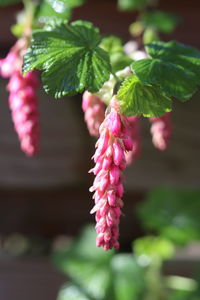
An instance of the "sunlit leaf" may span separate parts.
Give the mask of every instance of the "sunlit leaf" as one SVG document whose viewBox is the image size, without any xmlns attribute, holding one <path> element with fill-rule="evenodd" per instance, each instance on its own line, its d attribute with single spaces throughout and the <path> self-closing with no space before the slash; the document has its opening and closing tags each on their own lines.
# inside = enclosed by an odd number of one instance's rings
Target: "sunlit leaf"
<svg viewBox="0 0 200 300">
<path fill-rule="evenodd" d="M 100 89 L 104 82 L 108 80 L 111 68 L 108 54 L 98 46 L 101 40 L 98 29 L 94 27 L 91 23 L 84 21 L 77 21 L 69 25 L 65 25 L 61 24 L 50 31 L 40 30 L 33 33 L 33 38 L 32 45 L 28 50 L 24 58 L 24 62 L 23 69 L 24 73 L 31 71 L 35 69 L 43 70 L 42 77 L 43 85 L 46 92 L 51 94 L 58 98 L 67 95 L 73 95 L 86 89 L 91 92 L 96 92 Z"/>
<path fill-rule="evenodd" d="M 142 83 L 135 75 L 130 75 L 132 76 L 127 77 L 120 88 L 118 92 L 117 97 L 120 101 L 120 106 L 122 113 L 129 116 L 134 115 L 143 115 L 147 117 L 157 117 L 162 115 L 166 112 L 169 112 L 171 109 L 171 101 L 162 91 L 158 86 L 147 84 Z"/>
</svg>

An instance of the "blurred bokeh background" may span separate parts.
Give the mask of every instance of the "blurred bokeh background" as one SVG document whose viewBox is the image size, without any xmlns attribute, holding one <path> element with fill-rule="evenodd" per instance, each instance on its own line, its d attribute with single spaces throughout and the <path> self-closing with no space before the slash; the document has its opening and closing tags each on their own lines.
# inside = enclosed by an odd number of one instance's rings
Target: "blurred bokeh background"
<svg viewBox="0 0 200 300">
<path fill-rule="evenodd" d="M 91 159 L 94 149 L 95 140 L 88 135 L 81 108 L 81 96 L 56 100 L 49 96 L 41 89 L 39 92 L 40 106 L 41 146 L 39 155 L 33 158 L 27 158 L 20 150 L 17 137 L 14 131 L 7 102 L 8 95 L 5 90 L 6 80 L 0 79 L 0 109 L 1 113 L 0 124 L 0 268 L 0 299 L 5 300 L 34 300 L 55 300 L 58 289 L 66 277 L 56 270 L 46 258 L 58 236 L 75 236 L 85 224 L 93 222 L 93 217 L 88 213 L 92 207 L 92 200 L 88 190 L 93 178 L 87 173 L 92 164 Z M 175 102 L 172 118 L 173 132 L 170 146 L 167 152 L 160 152 L 152 146 L 148 122 L 143 118 L 142 123 L 142 154 L 140 159 L 126 171 L 124 216 L 121 222 L 121 235 L 120 239 L 122 251 L 130 251 L 132 241 L 145 233 L 144 229 L 136 214 L 136 209 L 144 200 L 149 191 L 158 186 L 198 188 L 199 184 L 200 162 L 199 158 L 200 148 L 200 127 L 199 122 L 200 96 L 198 92 L 192 100 L 184 104 Z M 88 0 L 86 4 L 74 10 L 73 19 L 81 19 L 90 21 L 100 28 L 103 34 L 111 33 L 120 35 L 126 43 L 130 38 L 127 28 L 134 20 L 137 14 L 132 12 L 119 12 L 116 7 L 116 0 Z M 200 26 L 200 2 L 196 0 L 160 0 L 157 8 L 180 15 L 183 21 L 171 35 L 164 36 L 163 40 L 175 39 L 181 42 L 200 48 L 199 30 Z M 4 56 L 16 40 L 10 32 L 10 25 L 15 22 L 15 15 L 22 6 L 13 5 L 5 8 L 0 8 L 0 22 L 1 26 L 0 45 L 0 56 Z M 186 250 L 181 258 L 183 262 L 187 260 L 189 255 Z M 195 263 L 200 261 L 200 255 L 195 255 Z M 183 272 L 190 274 L 191 266 Z M 20 258 L 23 253 L 27 254 L 25 259 Z M 174 265 L 168 266 L 173 269 Z"/>
</svg>

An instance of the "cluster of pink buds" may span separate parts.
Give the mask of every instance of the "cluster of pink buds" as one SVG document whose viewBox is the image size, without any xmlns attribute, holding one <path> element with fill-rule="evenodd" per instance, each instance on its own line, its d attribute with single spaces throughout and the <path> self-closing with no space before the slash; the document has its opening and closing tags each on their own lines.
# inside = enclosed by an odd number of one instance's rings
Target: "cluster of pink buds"
<svg viewBox="0 0 200 300">
<path fill-rule="evenodd" d="M 137 116 L 130 116 L 132 117 L 127 117 L 128 125 L 129 135 L 132 139 L 132 145 L 133 143 L 132 150 L 128 152 L 126 152 L 125 156 L 127 165 L 129 165 L 133 163 L 140 155 L 141 151 L 141 141 L 140 130 L 139 117 Z"/>
<path fill-rule="evenodd" d="M 99 128 L 104 119 L 105 113 L 105 104 L 101 101 L 102 100 L 93 94 L 87 91 L 85 91 L 83 95 L 82 102 L 82 108 L 84 112 L 85 115 L 84 118 L 87 125 L 88 130 L 91 136 L 94 136 L 98 137 L 99 135 Z"/>
<path fill-rule="evenodd" d="M 170 118 L 170 113 L 168 113 L 161 117 L 150 118 L 150 122 L 152 123 L 151 128 L 152 140 L 155 147 L 162 151 L 166 150 L 169 144 L 169 142 L 171 135 L 172 128 Z"/>
<path fill-rule="evenodd" d="M 89 190 L 94 193 L 95 206 L 90 213 L 96 213 L 96 218 L 97 226 L 96 224 L 97 238 L 96 243 L 98 247 L 103 246 L 104 250 L 114 248 L 119 249 L 119 244 L 118 240 L 119 236 L 119 225 L 121 210 L 123 203 L 122 199 L 123 194 L 122 175 L 123 170 L 126 168 L 125 151 L 132 151 L 132 139 L 130 136 L 126 117 L 122 116 L 119 111 L 118 100 L 114 97 L 113 97 L 107 110 L 105 118 L 99 129 L 100 136 L 96 144 L 96 151 L 93 158 L 94 158 L 95 166 L 91 171 L 96 176 L 93 185 Z"/>
<path fill-rule="evenodd" d="M 0 61 L 0 68 L 1 76 L 6 78 L 9 77 L 9 82 L 7 88 L 9 92 L 9 105 L 11 110 L 14 127 L 18 135 L 20 142 L 22 150 L 29 156 L 36 154 L 38 150 L 38 135 L 39 128 L 38 121 L 38 117 L 36 89 L 38 85 L 37 75 L 33 72 L 28 73 L 24 78 L 22 74 L 22 70 L 23 54 L 25 50 L 25 43 L 23 39 L 20 39 L 11 50 L 6 57 Z"/>
</svg>

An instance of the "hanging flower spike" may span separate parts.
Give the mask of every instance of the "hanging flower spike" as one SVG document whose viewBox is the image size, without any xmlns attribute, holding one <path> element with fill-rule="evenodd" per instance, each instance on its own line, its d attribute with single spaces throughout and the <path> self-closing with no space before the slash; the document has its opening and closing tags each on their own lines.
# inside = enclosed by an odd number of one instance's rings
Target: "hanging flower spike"
<svg viewBox="0 0 200 300">
<path fill-rule="evenodd" d="M 39 134 L 38 113 L 37 107 L 38 105 L 37 97 L 35 91 L 37 84 L 37 77 L 34 72 L 28 73 L 24 78 L 20 72 L 15 72 L 11 77 L 8 85 L 8 89 L 10 93 L 9 98 L 9 104 L 12 114 L 12 118 L 14 125 L 16 131 L 20 140 L 21 148 L 28 156 L 34 156 L 38 151 L 38 145 L 39 143 L 38 138 Z"/>
<path fill-rule="evenodd" d="M 105 106 L 101 99 L 87 91 L 85 91 L 83 95 L 82 102 L 82 108 L 85 114 L 84 118 L 87 125 L 88 130 L 91 136 L 99 137 L 99 128 L 104 119 L 105 113 Z"/>
<path fill-rule="evenodd" d="M 13 51 L 8 54 L 6 58 L 0 60 L 0 73 L 3 78 L 7 78 L 11 76 L 11 75 L 14 70 L 15 62 L 17 58 L 17 56 L 15 52 Z"/>
<path fill-rule="evenodd" d="M 110 112 L 107 112 L 105 119 L 101 125 L 99 130 L 100 136 L 96 144 L 96 151 L 93 158 L 94 158 L 95 166 L 91 171 L 96 175 L 93 185 L 89 190 L 94 193 L 93 197 L 95 201 L 95 205 L 91 212 L 92 213 L 96 213 L 96 227 L 97 237 L 96 242 L 97 248 L 101 246 L 106 250 L 113 248 L 119 249 L 119 244 L 118 240 L 119 236 L 119 226 L 121 211 L 123 204 L 122 198 L 123 194 L 122 173 L 126 166 L 125 155 L 125 151 L 130 151 L 131 147 L 126 145 L 127 136 L 129 132 L 126 127 L 127 123 L 126 117 L 122 116 L 119 111 L 118 101 L 114 96 L 110 103 Z"/>
<path fill-rule="evenodd" d="M 125 156 L 127 165 L 129 165 L 133 163 L 140 155 L 141 151 L 141 141 L 140 130 L 139 117 L 135 116 L 131 116 L 133 117 L 127 117 L 128 128 L 127 129 L 129 132 L 130 133 L 126 136 L 130 137 L 131 141 L 125 141 L 128 143 L 132 144 L 132 150 L 128 152 L 125 153 Z"/>
<path fill-rule="evenodd" d="M 30 72 L 23 78 L 22 71 L 23 55 L 27 47 L 25 37 L 16 42 L 6 57 L 0 61 L 0 72 L 3 77 L 10 77 L 7 89 L 10 93 L 9 98 L 9 105 L 11 110 L 14 127 L 18 135 L 20 142 L 22 150 L 29 156 L 36 154 L 38 150 L 39 130 L 37 105 L 38 107 L 36 92 L 36 88 L 38 85 L 38 81 L 35 72 Z"/>
<path fill-rule="evenodd" d="M 172 128 L 170 118 L 170 113 L 166 113 L 165 115 L 161 117 L 149 118 L 152 125 L 151 126 L 152 141 L 155 147 L 160 150 L 163 151 L 167 149 L 169 144 L 169 142 L 171 135 Z"/>
</svg>

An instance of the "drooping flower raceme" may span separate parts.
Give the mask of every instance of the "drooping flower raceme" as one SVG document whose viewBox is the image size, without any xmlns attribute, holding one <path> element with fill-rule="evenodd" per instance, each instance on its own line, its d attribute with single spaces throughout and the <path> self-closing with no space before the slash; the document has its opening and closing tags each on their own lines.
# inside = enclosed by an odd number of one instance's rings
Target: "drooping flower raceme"
<svg viewBox="0 0 200 300">
<path fill-rule="evenodd" d="M 99 128 L 104 119 L 105 113 L 105 105 L 101 100 L 100 98 L 91 93 L 87 91 L 85 91 L 83 95 L 82 102 L 82 108 L 84 112 L 85 115 L 84 118 L 87 125 L 88 130 L 91 136 L 95 136 L 98 137 L 99 135 Z"/>
<path fill-rule="evenodd" d="M 167 149 L 171 135 L 172 128 L 170 118 L 170 113 L 168 113 L 161 117 L 159 117 L 149 118 L 152 125 L 151 126 L 152 141 L 155 147 L 160 150 L 163 151 Z"/>
<path fill-rule="evenodd" d="M 141 141 L 140 130 L 139 117 L 137 116 L 130 116 L 132 117 L 127 117 L 127 119 L 129 135 L 131 137 L 132 141 L 132 150 L 128 152 L 125 153 L 125 156 L 127 165 L 129 165 L 135 161 L 140 155 L 141 151 Z"/>
<path fill-rule="evenodd" d="M 26 43 L 24 39 L 17 40 L 17 42 L 7 55 L 7 57 L 1 60 L 0 65 L 1 76 L 6 78 L 9 77 L 9 82 L 7 88 L 9 92 L 9 105 L 11 110 L 14 127 L 18 135 L 20 141 L 21 149 L 29 156 L 36 154 L 38 150 L 39 128 L 38 121 L 38 117 L 36 89 L 38 85 L 38 81 L 35 72 L 30 72 L 23 78 L 22 71 L 23 55 L 26 50 Z"/>
<path fill-rule="evenodd" d="M 106 250 L 113 248 L 119 249 L 119 244 L 118 240 L 119 236 L 119 225 L 121 210 L 123 203 L 122 198 L 123 194 L 122 173 L 126 166 L 125 155 L 125 151 L 132 151 L 132 141 L 127 128 L 127 118 L 120 114 L 117 99 L 113 97 L 109 106 L 110 112 L 107 111 L 105 119 L 101 125 L 99 130 L 100 136 L 96 144 L 96 151 L 93 158 L 94 158 L 95 166 L 91 171 L 96 175 L 93 185 L 89 190 L 94 193 L 93 197 L 95 201 L 95 205 L 91 212 L 92 213 L 96 213 L 96 223 L 97 238 L 96 243 L 98 247 L 102 246 Z"/>
</svg>

